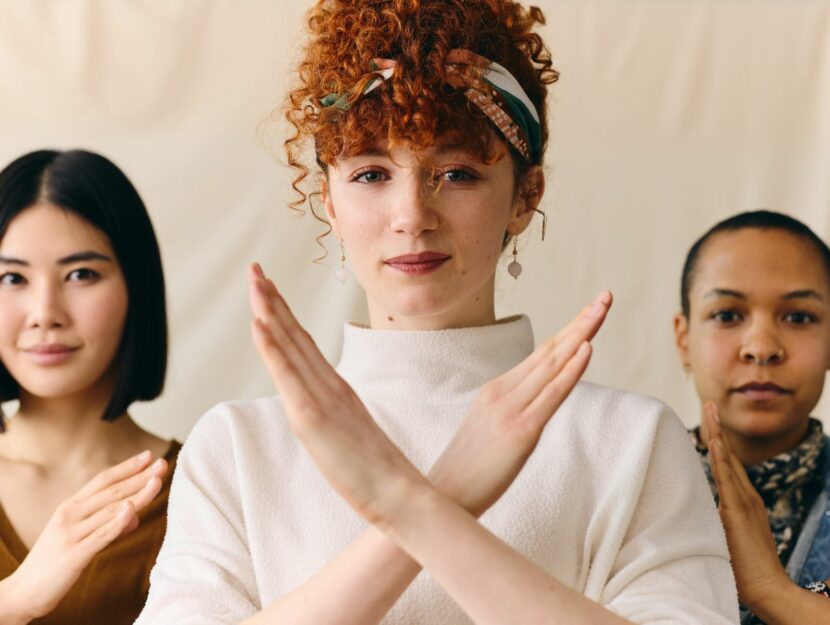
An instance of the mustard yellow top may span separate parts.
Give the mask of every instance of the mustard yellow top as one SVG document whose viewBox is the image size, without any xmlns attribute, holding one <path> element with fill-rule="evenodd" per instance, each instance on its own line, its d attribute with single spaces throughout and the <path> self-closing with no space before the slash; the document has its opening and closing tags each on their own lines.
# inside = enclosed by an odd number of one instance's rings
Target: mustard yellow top
<svg viewBox="0 0 830 625">
<path fill-rule="evenodd" d="M 140 525 L 135 531 L 118 539 L 98 553 L 54 611 L 42 618 L 31 621 L 32 625 L 102 624 L 111 625 L 132 625 L 144 606 L 149 591 L 149 575 L 161 546 L 166 528 L 166 511 L 172 475 L 181 444 L 173 440 L 164 458 L 170 463 L 160 493 L 139 515 Z M 0 580 L 14 572 L 29 552 L 11 524 L 1 504 L 0 507 Z"/>
</svg>

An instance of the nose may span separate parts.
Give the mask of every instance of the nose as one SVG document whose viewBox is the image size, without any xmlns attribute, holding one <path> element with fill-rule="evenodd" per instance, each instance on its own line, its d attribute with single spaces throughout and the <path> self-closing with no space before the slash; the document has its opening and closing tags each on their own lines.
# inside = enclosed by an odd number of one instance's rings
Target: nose
<svg viewBox="0 0 830 625">
<path fill-rule="evenodd" d="M 32 298 L 30 304 L 29 327 L 45 330 L 64 327 L 67 325 L 67 318 L 59 286 L 53 284 L 49 281 L 44 281 L 32 289 Z"/>
<path fill-rule="evenodd" d="M 429 185 L 417 176 L 411 175 L 406 184 L 401 186 L 391 202 L 390 226 L 395 233 L 405 233 L 415 237 L 438 228 L 439 222 L 439 217 L 436 204 L 438 200 L 435 187 Z"/>
<path fill-rule="evenodd" d="M 764 366 L 782 363 L 786 358 L 786 353 L 775 329 L 773 323 L 760 320 L 752 324 L 744 336 L 740 349 L 739 356 L 742 362 Z"/>
</svg>

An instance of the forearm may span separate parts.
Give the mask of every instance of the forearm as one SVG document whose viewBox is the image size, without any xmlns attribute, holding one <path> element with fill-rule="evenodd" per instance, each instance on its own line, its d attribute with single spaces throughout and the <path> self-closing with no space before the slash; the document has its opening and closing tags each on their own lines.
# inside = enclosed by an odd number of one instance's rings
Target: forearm
<svg viewBox="0 0 830 625">
<path fill-rule="evenodd" d="M 35 618 L 27 614 L 25 602 L 21 597 L 15 585 L 14 574 L 0 581 L 0 625 L 25 625 Z"/>
<path fill-rule="evenodd" d="M 790 582 L 783 585 L 779 592 L 770 593 L 763 599 L 748 607 L 757 616 L 768 625 L 802 625 L 806 623 L 813 625 L 830 625 L 830 599 L 800 587 Z"/>
<path fill-rule="evenodd" d="M 502 625 L 508 622 L 516 622 L 552 625 L 621 625 L 630 623 L 555 579 L 488 531 L 461 507 L 432 488 L 419 487 L 414 495 L 408 495 L 400 513 L 384 523 L 384 529 L 394 541 L 417 560 L 442 586 L 477 625 Z"/>
<path fill-rule="evenodd" d="M 299 625 L 303 624 L 324 625 L 331 623 L 339 625 L 371 625 L 380 621 L 419 573 L 422 568 L 383 533 L 374 527 L 370 528 L 312 578 L 292 592 L 284 596 L 246 621 L 243 625 L 264 625 L 272 623 L 283 625 Z"/>
</svg>

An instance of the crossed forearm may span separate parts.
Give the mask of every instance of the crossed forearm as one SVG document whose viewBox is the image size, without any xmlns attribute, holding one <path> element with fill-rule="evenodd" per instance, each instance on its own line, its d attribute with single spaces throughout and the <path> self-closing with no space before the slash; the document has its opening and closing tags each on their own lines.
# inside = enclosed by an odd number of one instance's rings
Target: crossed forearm
<svg viewBox="0 0 830 625">
<path fill-rule="evenodd" d="M 279 599 L 248 620 L 243 625 L 263 625 L 274 623 L 285 625 L 299 625 L 306 624 L 323 625 L 334 623 L 341 625 L 372 625 L 380 621 L 419 573 L 422 568 L 382 532 L 375 527 L 371 527 L 314 576 L 297 589 Z"/>
</svg>

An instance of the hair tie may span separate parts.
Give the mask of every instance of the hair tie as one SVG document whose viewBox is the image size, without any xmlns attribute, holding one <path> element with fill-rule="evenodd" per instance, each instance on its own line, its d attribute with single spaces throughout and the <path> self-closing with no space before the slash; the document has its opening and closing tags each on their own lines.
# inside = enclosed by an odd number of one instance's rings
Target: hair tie
<svg viewBox="0 0 830 625">
<path fill-rule="evenodd" d="M 471 78 L 464 72 L 454 67 L 448 67 L 448 82 L 452 87 L 465 88 L 464 95 L 486 115 L 508 142 L 530 163 L 538 163 L 541 154 L 542 140 L 540 117 L 534 105 L 516 78 L 503 66 L 466 49 L 453 49 L 446 55 L 447 66 L 464 65 L 477 67 L 480 71 L 479 77 Z M 374 58 L 369 73 L 374 76 L 363 89 L 359 97 L 371 92 L 391 77 L 397 62 L 393 59 Z M 338 93 L 329 93 L 320 100 L 323 107 L 333 106 L 342 110 L 350 109 L 349 99 L 352 95 L 350 91 Z"/>
</svg>

